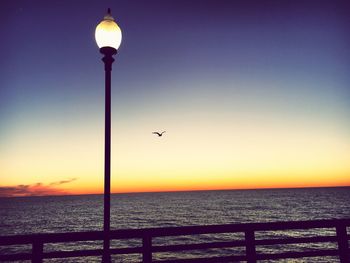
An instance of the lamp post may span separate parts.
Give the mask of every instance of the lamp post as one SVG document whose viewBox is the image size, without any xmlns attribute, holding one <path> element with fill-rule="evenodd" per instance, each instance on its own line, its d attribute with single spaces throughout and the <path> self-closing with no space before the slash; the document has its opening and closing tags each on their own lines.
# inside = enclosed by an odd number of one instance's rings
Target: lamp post
<svg viewBox="0 0 350 263">
<path fill-rule="evenodd" d="M 113 55 L 115 55 L 121 43 L 122 36 L 120 28 L 114 21 L 114 19 L 111 15 L 110 8 L 104 18 L 97 26 L 95 32 L 95 38 L 100 51 L 105 56 L 101 59 L 104 63 L 105 75 L 105 147 L 104 180 L 104 222 L 103 229 L 104 237 L 102 262 L 104 263 L 111 262 L 110 253 L 110 180 L 110 176 L 111 166 L 110 162 L 111 150 L 111 76 L 112 64 L 114 61 Z"/>
</svg>

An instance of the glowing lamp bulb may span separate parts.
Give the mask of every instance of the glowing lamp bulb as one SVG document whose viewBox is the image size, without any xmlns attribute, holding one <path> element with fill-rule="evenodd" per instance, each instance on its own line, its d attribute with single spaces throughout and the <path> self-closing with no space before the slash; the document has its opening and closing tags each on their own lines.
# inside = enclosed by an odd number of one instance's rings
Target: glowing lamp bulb
<svg viewBox="0 0 350 263">
<path fill-rule="evenodd" d="M 117 50 L 121 44 L 122 36 L 121 30 L 117 24 L 114 20 L 115 19 L 111 16 L 110 9 L 108 9 L 108 13 L 104 16 L 104 18 L 97 26 L 95 32 L 95 37 L 97 44 L 99 48 L 107 47 L 111 47 Z"/>
</svg>

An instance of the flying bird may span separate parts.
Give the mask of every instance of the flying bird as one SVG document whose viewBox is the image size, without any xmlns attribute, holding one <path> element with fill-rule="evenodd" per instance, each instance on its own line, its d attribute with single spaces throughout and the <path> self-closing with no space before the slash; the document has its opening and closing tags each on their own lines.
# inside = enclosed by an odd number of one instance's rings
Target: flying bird
<svg viewBox="0 0 350 263">
<path fill-rule="evenodd" d="M 159 136 L 160 138 L 163 134 L 164 133 L 167 131 L 164 131 L 160 133 L 158 132 L 152 132 L 152 134 L 155 134 Z"/>
</svg>

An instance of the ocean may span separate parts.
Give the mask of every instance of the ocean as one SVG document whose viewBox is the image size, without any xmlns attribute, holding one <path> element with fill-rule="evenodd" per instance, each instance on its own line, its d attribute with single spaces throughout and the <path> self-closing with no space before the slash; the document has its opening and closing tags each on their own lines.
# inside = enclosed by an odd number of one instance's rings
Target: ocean
<svg viewBox="0 0 350 263">
<path fill-rule="evenodd" d="M 350 218 L 350 187 L 333 188 L 274 189 L 252 190 L 199 191 L 185 192 L 113 194 L 111 198 L 111 229 L 119 229 L 176 226 L 203 225 L 254 222 L 262 222 L 321 219 Z M 0 198 L 0 231 L 1 235 L 68 232 L 102 230 L 103 216 L 103 195 L 81 195 L 77 196 L 16 197 L 12 198 Z M 283 262 L 338 262 L 337 258 L 324 257 L 316 259 L 290 260 Z M 57 260 L 51 260 L 46 262 L 100 262 L 100 259 L 91 257 L 87 259 Z M 135 256 L 113 257 L 115 262 L 136 262 L 139 258 Z M 45 247 L 46 251 L 54 248 L 71 249 L 75 244 L 50 244 Z M 225 236 L 206 235 L 205 240 L 220 240 L 235 237 L 226 234 Z M 0 248 L 0 253 L 30 249 L 25 247 Z M 95 242 L 87 244 L 77 244 L 85 248 L 95 248 L 102 243 Z M 210 255 L 227 255 L 227 253 L 238 253 L 242 251 L 215 251 Z M 154 258 L 169 258 L 179 255 L 161 253 Z M 202 253 L 194 251 L 181 255 L 185 258 Z M 176 237 L 171 240 L 154 240 L 158 243 L 171 242 L 176 243 Z M 194 241 L 200 237 L 190 237 L 188 241 Z M 295 235 L 294 231 L 289 231 L 288 235 Z M 120 246 L 113 240 L 112 246 Z M 134 245 L 135 241 L 129 241 L 132 243 L 123 245 Z M 322 230 L 333 234 L 332 230 Z M 275 248 L 269 248 L 272 252 Z"/>
</svg>

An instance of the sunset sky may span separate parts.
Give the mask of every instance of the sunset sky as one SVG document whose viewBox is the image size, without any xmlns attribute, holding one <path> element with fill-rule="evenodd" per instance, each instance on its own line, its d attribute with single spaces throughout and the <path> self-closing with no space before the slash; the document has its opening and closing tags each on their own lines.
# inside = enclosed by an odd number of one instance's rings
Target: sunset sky
<svg viewBox="0 0 350 263">
<path fill-rule="evenodd" d="M 110 6 L 113 15 L 122 30 L 123 38 L 112 71 L 112 192 L 166 191 L 191 190 L 291 187 L 350 186 L 350 32 L 349 5 L 344 1 L 196 1 L 192 0 L 142 1 L 30 1 L 6 0 L 0 2 L 1 23 L 0 74 L 0 196 L 103 193 L 104 128 L 104 68 L 94 37 L 95 28 Z M 165 134 L 159 138 L 151 132 L 164 130 Z"/>
</svg>

